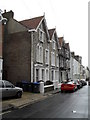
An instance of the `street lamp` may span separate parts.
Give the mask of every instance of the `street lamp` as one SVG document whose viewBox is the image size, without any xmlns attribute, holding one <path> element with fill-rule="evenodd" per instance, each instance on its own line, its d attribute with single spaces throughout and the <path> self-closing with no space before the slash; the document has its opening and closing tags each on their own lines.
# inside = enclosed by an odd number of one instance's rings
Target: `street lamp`
<svg viewBox="0 0 90 120">
<path fill-rule="evenodd" d="M 0 59 L 1 57 L 0 62 L 0 79 L 2 79 L 2 75 L 3 71 L 2 73 L 3 69 L 3 52 L 2 54 L 3 48 L 3 35 L 2 31 L 3 33 L 2 26 L 2 25 L 6 25 L 7 21 L 7 19 L 5 18 L 3 18 L 1 9 L 0 11 L 0 51 L 1 49 L 0 54 Z"/>
</svg>

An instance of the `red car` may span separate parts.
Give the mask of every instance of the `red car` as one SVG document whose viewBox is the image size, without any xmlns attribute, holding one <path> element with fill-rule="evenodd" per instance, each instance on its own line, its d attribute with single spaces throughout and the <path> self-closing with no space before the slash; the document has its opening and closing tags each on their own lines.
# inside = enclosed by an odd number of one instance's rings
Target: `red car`
<svg viewBox="0 0 90 120">
<path fill-rule="evenodd" d="M 77 90 L 77 86 L 73 81 L 69 81 L 71 82 L 63 83 L 61 85 L 61 92 L 66 91 L 73 91 Z"/>
</svg>

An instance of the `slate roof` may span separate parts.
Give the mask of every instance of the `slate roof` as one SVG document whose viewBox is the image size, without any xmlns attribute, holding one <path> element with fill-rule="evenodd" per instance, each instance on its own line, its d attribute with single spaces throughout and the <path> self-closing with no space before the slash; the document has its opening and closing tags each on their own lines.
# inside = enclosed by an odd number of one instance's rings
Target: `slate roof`
<svg viewBox="0 0 90 120">
<path fill-rule="evenodd" d="M 69 50 L 69 43 L 65 43 L 65 47 Z"/>
<path fill-rule="evenodd" d="M 30 29 L 36 29 L 38 26 L 40 22 L 44 17 L 45 16 L 38 16 L 40 17 L 36 17 L 34 18 L 21 21 L 19 22 L 22 24 L 26 27 Z"/>
<path fill-rule="evenodd" d="M 58 38 L 60 46 L 62 46 L 63 38 L 64 37 L 60 37 Z"/>
<path fill-rule="evenodd" d="M 49 32 L 50 40 L 52 39 L 53 34 L 55 30 L 55 28 L 51 29 L 49 29 L 48 32 Z"/>
</svg>

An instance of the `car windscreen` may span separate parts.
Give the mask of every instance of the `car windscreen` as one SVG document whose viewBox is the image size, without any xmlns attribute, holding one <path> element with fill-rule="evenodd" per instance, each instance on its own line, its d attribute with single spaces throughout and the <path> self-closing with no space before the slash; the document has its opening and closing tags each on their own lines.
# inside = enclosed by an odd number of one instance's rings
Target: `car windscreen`
<svg viewBox="0 0 90 120">
<path fill-rule="evenodd" d="M 5 85 L 5 87 L 13 87 L 15 86 L 11 83 L 7 81 L 4 81 Z"/>
<path fill-rule="evenodd" d="M 73 84 L 73 82 L 69 82 L 66 84 Z"/>
</svg>

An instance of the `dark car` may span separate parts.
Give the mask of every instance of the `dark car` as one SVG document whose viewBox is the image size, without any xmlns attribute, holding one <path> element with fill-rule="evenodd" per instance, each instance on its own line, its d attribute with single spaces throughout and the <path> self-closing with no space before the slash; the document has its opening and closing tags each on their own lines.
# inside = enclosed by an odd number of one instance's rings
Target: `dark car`
<svg viewBox="0 0 90 120">
<path fill-rule="evenodd" d="M 82 84 L 79 79 L 75 79 L 73 80 L 77 86 L 78 89 L 82 88 Z"/>
<path fill-rule="evenodd" d="M 85 79 L 81 79 L 80 82 L 81 82 L 83 86 L 87 85 L 87 81 L 86 83 Z"/>
<path fill-rule="evenodd" d="M 3 98 L 16 96 L 17 98 L 21 98 L 23 91 L 23 89 L 19 87 L 14 86 L 11 82 L 4 80 L 0 80 L 0 97 L 2 97 Z"/>
</svg>

